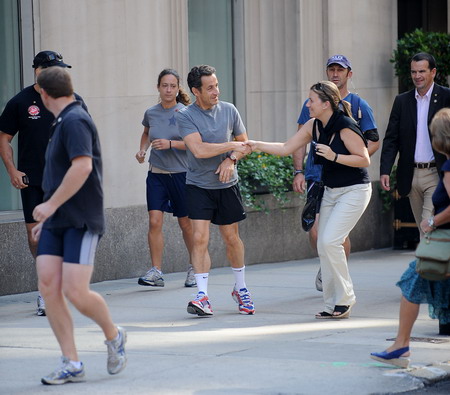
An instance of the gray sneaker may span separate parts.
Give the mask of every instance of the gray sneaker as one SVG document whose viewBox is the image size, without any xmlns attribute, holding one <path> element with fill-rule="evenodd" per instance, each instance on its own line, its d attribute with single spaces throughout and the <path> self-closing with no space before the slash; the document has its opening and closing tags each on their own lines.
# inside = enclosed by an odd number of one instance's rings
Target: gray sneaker
<svg viewBox="0 0 450 395">
<path fill-rule="evenodd" d="M 39 293 L 37 300 L 37 313 L 36 311 L 37 316 L 46 316 L 45 307 L 45 302 L 42 296 Z"/>
<path fill-rule="evenodd" d="M 108 373 L 112 375 L 117 374 L 123 370 L 126 366 L 127 360 L 125 349 L 125 344 L 127 340 L 127 334 L 125 329 L 121 327 L 117 327 L 119 335 L 119 337 L 117 340 L 105 341 L 108 350 L 107 369 Z"/>
<path fill-rule="evenodd" d="M 69 361 L 68 357 L 61 357 L 62 365 L 57 369 L 48 375 L 42 378 L 41 381 L 43 384 L 52 385 L 59 385 L 64 384 L 68 382 L 76 382 L 83 381 L 85 374 L 84 370 L 84 366 L 81 362 L 81 367 L 82 368 L 78 369 Z"/>
<path fill-rule="evenodd" d="M 320 292 L 323 292 L 322 279 L 321 273 L 321 269 L 320 267 L 316 277 L 315 282 L 316 289 Z"/>
<path fill-rule="evenodd" d="M 194 270 L 191 264 L 187 272 L 187 276 L 185 282 L 185 287 L 194 287 L 197 285 L 194 273 Z"/>
<path fill-rule="evenodd" d="M 146 274 L 145 276 L 139 278 L 138 283 L 138 284 L 146 286 L 153 286 L 164 287 L 164 280 L 162 276 L 162 272 L 158 271 L 155 267 L 152 267 Z"/>
</svg>

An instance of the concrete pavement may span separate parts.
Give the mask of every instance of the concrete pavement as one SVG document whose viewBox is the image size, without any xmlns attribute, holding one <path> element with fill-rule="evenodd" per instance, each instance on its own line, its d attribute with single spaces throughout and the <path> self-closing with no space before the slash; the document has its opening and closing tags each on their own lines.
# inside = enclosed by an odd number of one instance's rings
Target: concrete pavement
<svg viewBox="0 0 450 395">
<path fill-rule="evenodd" d="M 438 322 L 427 317 L 427 307 L 423 306 L 412 334 L 419 339 L 411 344 L 412 367 L 407 370 L 396 369 L 369 359 L 370 352 L 384 350 L 396 334 L 400 293 L 395 283 L 413 258 L 413 253 L 386 249 L 351 254 L 350 267 L 357 297 L 350 319 L 338 320 L 316 320 L 313 315 L 322 309 L 322 295 L 313 288 L 318 266 L 318 258 L 297 261 L 247 266 L 247 284 L 253 295 L 256 311 L 254 316 L 239 315 L 230 294 L 234 278 L 229 268 L 212 269 L 209 282 L 209 294 L 214 312 L 214 317 L 200 318 L 186 313 L 186 305 L 196 290 L 184 287 L 185 272 L 165 275 L 166 286 L 162 288 L 142 287 L 137 284 L 137 279 L 126 279 L 93 284 L 92 288 L 101 293 L 106 299 L 116 323 L 128 330 L 128 366 L 120 375 L 110 377 L 106 371 L 106 348 L 102 334 L 97 326 L 74 310 L 75 334 L 80 357 L 86 367 L 86 382 L 61 386 L 43 386 L 39 379 L 57 367 L 60 352 L 46 318 L 34 316 L 36 292 L 0 297 L 0 394 L 129 394 L 331 394 L 379 394 L 398 393 L 422 387 L 427 381 L 450 379 L 450 337 L 438 336 Z"/>
</svg>

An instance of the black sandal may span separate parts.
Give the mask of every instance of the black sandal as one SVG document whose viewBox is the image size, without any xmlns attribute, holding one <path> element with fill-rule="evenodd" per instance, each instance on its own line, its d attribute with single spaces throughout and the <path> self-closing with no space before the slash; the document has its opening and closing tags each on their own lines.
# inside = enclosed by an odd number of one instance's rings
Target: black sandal
<svg viewBox="0 0 450 395">
<path fill-rule="evenodd" d="M 334 311 L 332 315 L 332 318 L 337 319 L 349 318 L 351 307 L 350 305 L 336 305 L 334 309 Z M 339 314 L 334 314 L 337 313 Z"/>
<path fill-rule="evenodd" d="M 315 316 L 316 319 L 330 319 L 334 318 L 332 314 L 331 314 L 327 312 L 324 311 L 317 313 Z"/>
</svg>

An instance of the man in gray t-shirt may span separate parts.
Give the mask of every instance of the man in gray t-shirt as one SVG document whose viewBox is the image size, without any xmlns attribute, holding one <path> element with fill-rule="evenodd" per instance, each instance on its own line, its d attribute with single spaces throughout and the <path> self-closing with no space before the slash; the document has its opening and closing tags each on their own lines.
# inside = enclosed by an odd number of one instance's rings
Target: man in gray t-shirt
<svg viewBox="0 0 450 395">
<path fill-rule="evenodd" d="M 197 101 L 177 113 L 177 117 L 180 133 L 187 147 L 188 169 L 186 178 L 188 215 L 192 222 L 195 237 L 191 255 L 191 261 L 194 268 L 198 291 L 196 298 L 189 302 L 187 309 L 189 313 L 204 316 L 213 314 L 207 291 L 209 273 L 211 265 L 208 249 L 210 222 L 219 226 L 222 237 L 226 245 L 227 253 L 235 278 L 235 283 L 232 293 L 233 298 L 238 304 L 240 314 L 254 314 L 254 306 L 245 283 L 244 246 L 238 232 L 238 222 L 246 218 L 239 190 L 236 162 L 250 152 L 248 147 L 242 144 L 247 138 L 246 130 L 237 109 L 231 104 L 219 101 L 218 81 L 213 66 L 201 65 L 192 68 L 188 76 L 188 84 Z"/>
</svg>

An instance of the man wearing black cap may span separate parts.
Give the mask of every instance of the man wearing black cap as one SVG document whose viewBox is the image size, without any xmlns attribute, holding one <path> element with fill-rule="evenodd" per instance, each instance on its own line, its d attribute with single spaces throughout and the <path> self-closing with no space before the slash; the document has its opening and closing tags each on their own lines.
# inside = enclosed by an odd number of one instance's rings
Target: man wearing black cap
<svg viewBox="0 0 450 395">
<path fill-rule="evenodd" d="M 343 55 L 338 54 L 329 58 L 326 64 L 326 72 L 328 80 L 334 83 L 338 88 L 342 99 L 350 103 L 353 118 L 355 119 L 368 142 L 368 147 L 369 155 L 373 155 L 379 147 L 379 137 L 372 109 L 365 100 L 348 90 L 348 82 L 351 78 L 353 73 L 350 61 Z M 316 191 L 317 185 L 321 181 L 322 171 L 322 165 L 315 165 L 311 149 L 306 162 L 306 168 L 303 170 L 303 164 L 306 152 L 306 146 L 296 151 L 293 156 L 294 162 L 294 177 L 293 188 L 295 192 L 304 193 L 307 185 L 308 196 Z M 309 99 L 307 99 L 304 103 L 301 113 L 298 120 L 298 129 L 310 119 L 309 110 L 306 105 Z M 313 249 L 317 250 L 317 228 L 318 220 L 317 216 L 315 222 L 309 233 L 310 242 Z M 350 241 L 348 237 L 343 244 L 345 253 L 348 259 L 350 252 Z M 316 286 L 317 290 L 322 291 L 321 269 L 316 277 Z"/>
<path fill-rule="evenodd" d="M 20 190 L 30 252 L 35 259 L 37 244 L 31 236 L 31 230 L 37 224 L 32 216 L 33 208 L 43 202 L 43 191 L 41 187 L 45 158 L 45 153 L 49 138 L 50 126 L 54 119 L 53 114 L 48 111 L 43 104 L 39 93 L 40 87 L 35 83 L 21 91 L 8 102 L 0 117 L 0 154 L 10 178 L 12 187 Z M 41 51 L 35 57 L 32 66 L 35 70 L 35 79 L 43 69 L 53 66 L 72 67 L 63 62 L 62 54 L 52 51 Z M 18 161 L 17 168 L 14 162 L 11 141 L 18 132 Z M 45 303 L 39 294 L 37 315 L 45 317 Z M 75 94 L 76 99 L 82 101 L 81 97 Z"/>
</svg>

